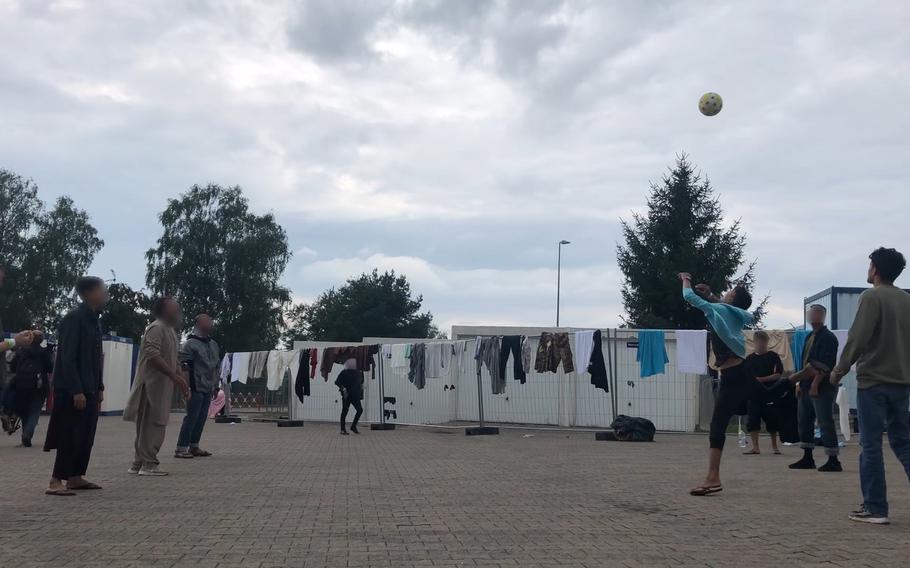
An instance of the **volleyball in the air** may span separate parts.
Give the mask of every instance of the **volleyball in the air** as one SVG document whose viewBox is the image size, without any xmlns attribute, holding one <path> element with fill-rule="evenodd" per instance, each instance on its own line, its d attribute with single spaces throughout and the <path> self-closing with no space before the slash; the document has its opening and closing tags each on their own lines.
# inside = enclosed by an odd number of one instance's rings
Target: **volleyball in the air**
<svg viewBox="0 0 910 568">
<path fill-rule="evenodd" d="M 700 98 L 698 107 L 701 113 L 707 116 L 715 116 L 721 111 L 723 104 L 722 98 L 718 93 L 711 92 L 706 93 Z"/>
</svg>

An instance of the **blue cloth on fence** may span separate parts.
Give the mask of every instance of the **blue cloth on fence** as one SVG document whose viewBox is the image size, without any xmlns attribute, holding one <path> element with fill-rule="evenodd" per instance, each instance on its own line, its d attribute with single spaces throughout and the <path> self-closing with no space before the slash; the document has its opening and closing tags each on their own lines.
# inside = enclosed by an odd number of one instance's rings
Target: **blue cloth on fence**
<svg viewBox="0 0 910 568">
<path fill-rule="evenodd" d="M 793 356 L 794 366 L 797 371 L 801 370 L 803 366 L 803 354 L 805 343 L 807 338 L 812 332 L 812 330 L 798 329 L 794 331 L 792 338 L 791 351 Z"/>
<path fill-rule="evenodd" d="M 636 358 L 640 365 L 641 370 L 640 377 L 647 377 L 664 373 L 665 366 L 669 361 L 665 346 L 665 332 L 662 330 L 642 330 L 638 332 L 638 349 Z"/>
</svg>

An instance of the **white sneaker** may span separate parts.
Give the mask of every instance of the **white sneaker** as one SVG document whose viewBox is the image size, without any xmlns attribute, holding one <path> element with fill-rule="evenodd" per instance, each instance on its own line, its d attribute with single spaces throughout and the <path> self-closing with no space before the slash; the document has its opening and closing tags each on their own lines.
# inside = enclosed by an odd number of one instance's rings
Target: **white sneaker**
<svg viewBox="0 0 910 568">
<path fill-rule="evenodd" d="M 129 469 L 127 471 L 128 474 L 134 475 L 139 474 L 141 467 L 136 465 L 131 465 Z"/>
<path fill-rule="evenodd" d="M 138 473 L 139 476 L 167 476 L 169 472 L 162 471 L 156 466 L 152 466 L 150 467 L 146 466 L 142 466 Z"/>
<path fill-rule="evenodd" d="M 888 516 L 879 515 L 863 511 L 861 512 L 857 512 L 849 515 L 849 519 L 853 521 L 870 524 L 885 525 L 891 524 Z"/>
</svg>

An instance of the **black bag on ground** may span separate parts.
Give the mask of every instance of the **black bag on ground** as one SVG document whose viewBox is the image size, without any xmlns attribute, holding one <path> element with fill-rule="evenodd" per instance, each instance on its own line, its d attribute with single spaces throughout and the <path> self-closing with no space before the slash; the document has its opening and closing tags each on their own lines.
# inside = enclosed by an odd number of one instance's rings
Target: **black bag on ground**
<svg viewBox="0 0 910 568">
<path fill-rule="evenodd" d="M 618 440 L 623 441 L 648 442 L 653 442 L 656 429 L 653 423 L 649 419 L 620 415 L 612 422 L 611 427 L 614 431 Z"/>
</svg>

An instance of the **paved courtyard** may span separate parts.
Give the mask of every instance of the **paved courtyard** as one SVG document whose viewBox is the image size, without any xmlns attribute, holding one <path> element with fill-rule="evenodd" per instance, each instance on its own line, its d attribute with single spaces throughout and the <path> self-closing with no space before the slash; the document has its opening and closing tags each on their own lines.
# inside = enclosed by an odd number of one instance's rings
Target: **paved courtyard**
<svg viewBox="0 0 910 568">
<path fill-rule="evenodd" d="M 312 423 L 301 429 L 280 429 L 271 424 L 207 425 L 205 444 L 217 456 L 180 462 L 171 458 L 179 416 L 171 424 L 161 465 L 172 474 L 164 478 L 140 478 L 126 474 L 131 455 L 131 425 L 111 416 L 101 421 L 90 477 L 104 485 L 104 490 L 66 498 L 44 496 L 43 492 L 53 455 L 14 447 L 16 438 L 0 439 L 0 486 L 3 490 L 0 524 L 0 566 L 19 567 L 155 566 L 230 567 L 438 567 L 773 566 L 905 566 L 910 552 L 910 486 L 891 454 L 887 459 L 893 513 L 890 527 L 869 527 L 848 522 L 845 514 L 859 502 L 855 446 L 845 449 L 846 474 L 789 471 L 785 466 L 797 456 L 797 448 L 785 448 L 785 456 L 743 457 L 730 437 L 724 493 L 710 498 L 690 498 L 685 492 L 703 470 L 707 439 L 696 435 L 661 435 L 654 445 L 594 441 L 593 434 L 510 430 L 497 437 L 466 438 L 461 430 L 407 428 L 340 438 L 333 425 Z"/>
</svg>

